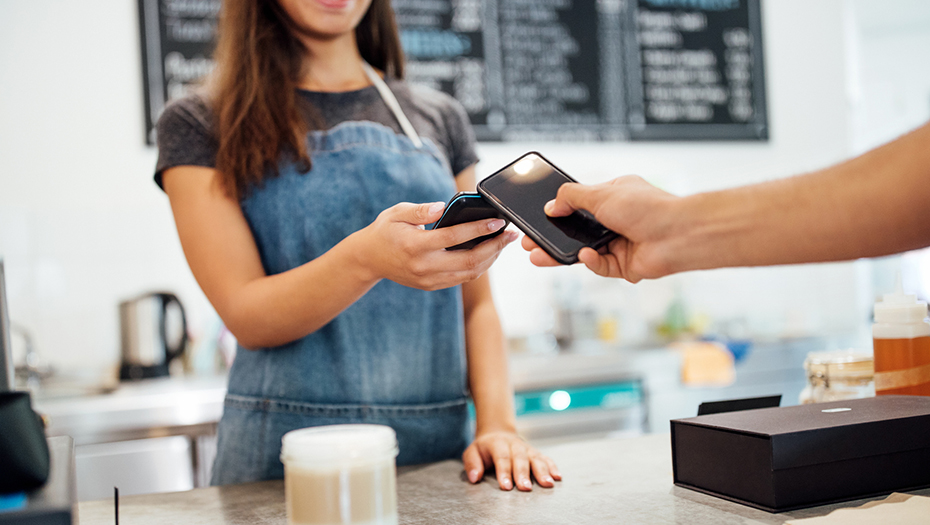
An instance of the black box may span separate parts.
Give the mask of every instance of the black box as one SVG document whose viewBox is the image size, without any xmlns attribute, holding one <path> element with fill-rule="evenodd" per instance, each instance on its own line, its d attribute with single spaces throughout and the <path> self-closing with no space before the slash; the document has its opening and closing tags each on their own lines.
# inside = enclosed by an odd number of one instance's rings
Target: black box
<svg viewBox="0 0 930 525">
<path fill-rule="evenodd" d="M 930 397 L 910 396 L 883 396 L 872 398 L 715 414 L 671 421 L 672 458 L 675 484 L 771 512 L 777 512 L 930 486 Z"/>
</svg>

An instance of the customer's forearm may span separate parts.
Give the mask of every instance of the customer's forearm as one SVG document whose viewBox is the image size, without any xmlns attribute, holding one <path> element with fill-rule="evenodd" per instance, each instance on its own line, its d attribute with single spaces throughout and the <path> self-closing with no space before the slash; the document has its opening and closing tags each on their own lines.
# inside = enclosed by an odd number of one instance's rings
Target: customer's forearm
<svg viewBox="0 0 930 525">
<path fill-rule="evenodd" d="M 743 187 L 685 197 L 676 204 L 677 226 L 665 245 L 671 266 L 677 271 L 733 266 L 749 266 L 831 261 L 886 255 L 930 245 L 930 125 L 925 125 L 904 137 L 847 162 L 810 174 Z"/>
</svg>

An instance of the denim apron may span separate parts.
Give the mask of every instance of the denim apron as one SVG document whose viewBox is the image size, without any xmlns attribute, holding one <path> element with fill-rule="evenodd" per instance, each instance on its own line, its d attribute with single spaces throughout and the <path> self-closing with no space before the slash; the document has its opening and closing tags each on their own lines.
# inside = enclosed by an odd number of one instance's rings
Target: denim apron
<svg viewBox="0 0 930 525">
<path fill-rule="evenodd" d="M 466 371 L 461 290 L 459 286 L 431 292 L 406 287 L 384 279 L 325 326 L 305 337 L 279 347 L 250 350 L 240 347 L 230 372 L 228 391 L 218 431 L 218 449 L 211 483 L 217 485 L 283 478 L 283 466 L 279 459 L 282 436 L 288 431 L 311 426 L 350 423 L 388 424 L 396 431 L 399 444 L 398 465 L 415 464 L 459 457 L 467 443 Z M 454 179 L 447 162 L 432 141 L 418 137 L 384 82 L 366 68 L 380 94 L 402 125 L 404 136 L 376 122 L 344 122 L 325 132 L 309 132 L 307 139 L 312 162 L 311 172 L 301 174 L 293 163 L 281 163 L 278 176 L 265 179 L 241 204 L 268 276 L 290 270 L 322 255 L 352 233 L 370 225 L 382 210 L 401 202 L 419 203 L 448 200 L 456 191 Z"/>
</svg>

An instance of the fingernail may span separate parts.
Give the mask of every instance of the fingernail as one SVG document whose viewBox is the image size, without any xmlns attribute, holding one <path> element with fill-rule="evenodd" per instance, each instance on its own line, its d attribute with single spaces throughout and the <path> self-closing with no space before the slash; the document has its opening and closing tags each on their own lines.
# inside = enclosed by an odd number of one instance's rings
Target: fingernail
<svg viewBox="0 0 930 525">
<path fill-rule="evenodd" d="M 514 241 L 518 239 L 519 235 L 517 232 L 513 231 L 509 231 L 505 233 L 507 242 L 509 243 Z"/>
<path fill-rule="evenodd" d="M 503 479 L 505 480 L 502 480 L 501 484 L 504 489 L 508 490 L 512 488 L 512 484 L 511 480 L 507 479 Z"/>
<path fill-rule="evenodd" d="M 503 227 L 505 223 L 502 219 L 496 219 L 489 222 L 488 222 L 487 226 L 489 231 L 496 231 Z"/>
<path fill-rule="evenodd" d="M 473 483 L 476 483 L 478 480 L 479 472 L 476 470 L 473 470 L 469 471 L 468 476 L 469 480 Z"/>
<path fill-rule="evenodd" d="M 524 479 L 521 481 L 521 485 L 525 488 L 531 488 L 532 485 L 529 479 Z"/>
<path fill-rule="evenodd" d="M 544 479 L 546 482 L 553 483 L 554 481 L 554 479 L 550 476 L 545 476 Z"/>
<path fill-rule="evenodd" d="M 544 209 L 544 210 L 547 214 L 552 212 L 552 210 L 555 204 L 555 200 L 550 200 L 545 204 Z"/>
<path fill-rule="evenodd" d="M 433 214 L 437 213 L 445 208 L 445 203 L 441 202 L 434 202 L 436 203 L 432 203 L 429 207 L 429 214 Z"/>
</svg>

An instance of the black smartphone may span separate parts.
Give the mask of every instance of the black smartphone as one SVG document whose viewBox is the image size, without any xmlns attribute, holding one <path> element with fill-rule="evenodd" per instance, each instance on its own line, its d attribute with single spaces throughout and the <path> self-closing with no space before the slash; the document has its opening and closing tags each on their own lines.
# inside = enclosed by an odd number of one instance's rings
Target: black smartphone
<svg viewBox="0 0 930 525">
<path fill-rule="evenodd" d="M 566 217 L 550 218 L 544 213 L 544 204 L 556 197 L 559 189 L 563 184 L 577 182 L 538 153 L 530 151 L 502 169 L 478 183 L 478 191 L 485 198 L 554 259 L 563 264 L 577 263 L 579 250 L 587 246 L 597 250 L 619 236 L 601 224 L 587 211 L 579 210 Z"/>
<path fill-rule="evenodd" d="M 433 225 L 432 229 L 436 229 L 479 220 L 499 218 L 505 220 L 505 224 L 498 231 L 479 237 L 445 249 L 450 250 L 465 250 L 473 248 L 482 242 L 497 236 L 503 232 L 509 223 L 504 215 L 494 207 L 489 204 L 480 194 L 472 192 L 458 192 L 450 201 L 445 208 L 443 214 L 437 222 Z"/>
</svg>

